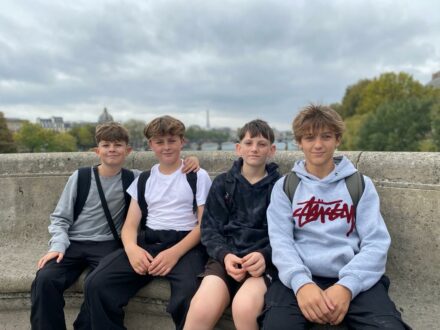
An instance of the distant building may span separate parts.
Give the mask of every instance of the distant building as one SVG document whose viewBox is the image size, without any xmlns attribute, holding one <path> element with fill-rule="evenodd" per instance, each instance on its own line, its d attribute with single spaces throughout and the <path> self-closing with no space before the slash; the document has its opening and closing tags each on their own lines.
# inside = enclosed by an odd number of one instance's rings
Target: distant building
<svg viewBox="0 0 440 330">
<path fill-rule="evenodd" d="M 15 118 L 5 118 L 6 120 L 7 125 L 8 129 L 12 132 L 17 132 L 25 122 L 29 122 L 26 120 Z"/>
<path fill-rule="evenodd" d="M 426 84 L 428 85 L 426 86 L 432 86 L 436 88 L 440 88 L 440 70 L 432 75 L 432 80 Z"/>
<path fill-rule="evenodd" d="M 37 124 L 40 124 L 43 128 L 53 130 L 58 132 L 62 132 L 66 131 L 66 128 L 62 117 L 52 117 L 47 119 L 45 118 L 37 118 Z"/>
<path fill-rule="evenodd" d="M 113 118 L 108 112 L 106 108 L 104 108 L 103 113 L 99 116 L 98 120 L 98 124 L 100 124 L 108 122 L 114 121 Z"/>
</svg>

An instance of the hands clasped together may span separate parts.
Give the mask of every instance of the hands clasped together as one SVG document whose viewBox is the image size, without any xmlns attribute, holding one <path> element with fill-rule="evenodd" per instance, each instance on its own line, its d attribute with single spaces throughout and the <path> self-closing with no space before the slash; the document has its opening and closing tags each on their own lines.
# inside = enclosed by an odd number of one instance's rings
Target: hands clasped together
<svg viewBox="0 0 440 330">
<path fill-rule="evenodd" d="M 176 264 L 181 257 L 175 248 L 172 247 L 162 251 L 155 257 L 153 258 L 150 253 L 145 250 L 138 245 L 134 245 L 126 248 L 126 252 L 130 263 L 135 272 L 140 275 L 165 276 L 169 273 Z"/>
<path fill-rule="evenodd" d="M 329 323 L 333 325 L 336 325 L 342 322 L 348 310 L 351 299 L 351 291 L 342 285 L 335 284 L 324 290 L 314 283 L 307 283 L 298 290 L 296 297 L 301 310 L 306 319 L 314 323 L 325 324 Z"/>
<path fill-rule="evenodd" d="M 262 275 L 265 270 L 266 266 L 264 256 L 259 252 L 252 252 L 241 258 L 231 253 L 227 254 L 224 259 L 225 268 L 228 275 L 238 282 L 242 281 L 246 278 L 246 274 L 249 273 L 250 276 L 254 277 L 258 277 Z"/>
</svg>

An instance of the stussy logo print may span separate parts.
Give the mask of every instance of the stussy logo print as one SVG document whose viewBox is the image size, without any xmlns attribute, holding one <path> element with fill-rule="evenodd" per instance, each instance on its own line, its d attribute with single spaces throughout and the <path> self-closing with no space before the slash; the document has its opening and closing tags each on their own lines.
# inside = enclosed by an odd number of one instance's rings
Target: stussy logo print
<svg viewBox="0 0 440 330">
<path fill-rule="evenodd" d="M 345 219 L 348 225 L 350 225 L 348 232 L 346 234 L 347 238 L 352 233 L 355 227 L 355 209 L 353 205 L 350 206 L 341 200 L 326 202 L 320 199 L 316 200 L 314 196 L 308 201 L 296 203 L 300 207 L 294 210 L 293 216 L 298 222 L 299 227 L 303 227 L 309 223 L 319 220 L 321 223 L 325 223 L 326 218 L 330 221 L 334 221 L 338 219 Z"/>
</svg>

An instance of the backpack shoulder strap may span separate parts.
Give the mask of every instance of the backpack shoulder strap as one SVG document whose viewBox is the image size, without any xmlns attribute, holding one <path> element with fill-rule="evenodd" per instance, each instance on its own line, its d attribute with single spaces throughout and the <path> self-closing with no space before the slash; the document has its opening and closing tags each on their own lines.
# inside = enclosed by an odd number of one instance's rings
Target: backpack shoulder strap
<svg viewBox="0 0 440 330">
<path fill-rule="evenodd" d="M 123 168 L 122 167 L 121 174 L 122 184 L 123 188 L 125 203 L 125 214 L 124 221 L 127 214 L 131 198 L 131 197 L 127 192 L 128 187 L 129 187 L 134 180 L 134 173 L 130 170 Z"/>
<path fill-rule="evenodd" d="M 77 193 L 77 195 L 74 207 L 74 216 L 73 220 L 75 221 L 77 219 L 83 208 L 87 199 L 90 188 L 91 182 L 91 167 L 83 167 L 78 169 Z"/>
<path fill-rule="evenodd" d="M 101 205 L 103 209 L 110 229 L 114 238 L 122 248 L 124 246 L 123 245 L 115 226 L 114 222 L 109 209 L 101 183 L 97 166 L 96 165 L 93 169 L 96 184 L 99 196 L 101 201 Z"/>
<path fill-rule="evenodd" d="M 142 213 L 141 225 L 140 223 L 141 230 L 145 230 L 146 228 L 146 221 L 148 214 L 148 207 L 147 203 L 145 199 L 145 193 L 146 183 L 151 173 L 150 169 L 149 171 L 145 171 L 140 174 L 139 177 L 137 185 L 137 189 L 138 203 Z"/>
<path fill-rule="evenodd" d="M 298 185 L 300 181 L 300 179 L 295 172 L 291 171 L 285 177 L 283 185 L 283 189 L 290 201 L 293 202 L 293 198 Z"/>
<path fill-rule="evenodd" d="M 356 209 L 359 201 L 362 195 L 365 188 L 365 183 L 363 175 L 358 171 L 356 171 L 356 172 L 349 176 L 345 178 L 346 185 L 355 208 Z"/>
<path fill-rule="evenodd" d="M 186 174 L 186 178 L 190 186 L 193 193 L 193 213 L 197 214 L 197 202 L 196 198 L 197 188 L 197 173 L 195 172 L 191 172 Z"/>
<path fill-rule="evenodd" d="M 224 183 L 225 185 L 225 191 L 224 200 L 226 205 L 229 210 L 230 211 L 231 211 L 234 203 L 233 202 L 236 185 L 236 181 L 232 175 L 228 172 L 227 171 Z"/>
</svg>

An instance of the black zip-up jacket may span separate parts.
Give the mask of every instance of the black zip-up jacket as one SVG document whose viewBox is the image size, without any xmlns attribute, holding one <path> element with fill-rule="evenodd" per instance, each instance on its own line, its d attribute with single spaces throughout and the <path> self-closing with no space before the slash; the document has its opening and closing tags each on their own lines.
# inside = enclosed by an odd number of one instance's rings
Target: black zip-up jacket
<svg viewBox="0 0 440 330">
<path fill-rule="evenodd" d="M 278 165 L 274 163 L 266 165 L 267 176 L 255 184 L 250 184 L 241 173 L 243 162 L 241 158 L 235 162 L 230 170 L 217 176 L 213 182 L 205 206 L 201 226 L 201 241 L 206 248 L 209 256 L 215 259 L 223 264 L 225 256 L 229 253 L 242 257 L 252 252 L 258 251 L 263 254 L 267 266 L 271 264 L 271 249 L 268 236 L 266 211 L 270 201 L 270 194 L 273 186 L 280 176 L 277 170 Z M 226 180 L 235 181 L 235 188 L 233 192 L 226 191 L 231 184 L 226 184 Z"/>
</svg>

